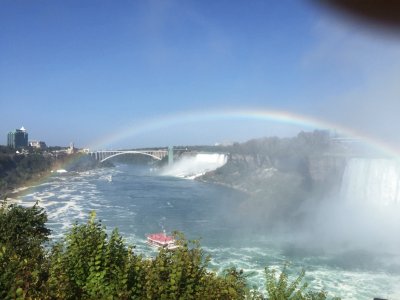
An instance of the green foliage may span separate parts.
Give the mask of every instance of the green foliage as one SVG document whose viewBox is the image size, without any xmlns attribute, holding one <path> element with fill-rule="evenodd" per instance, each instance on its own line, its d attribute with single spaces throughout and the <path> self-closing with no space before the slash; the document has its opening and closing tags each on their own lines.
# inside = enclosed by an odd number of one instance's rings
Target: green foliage
<svg viewBox="0 0 400 300">
<path fill-rule="evenodd" d="M 133 252 L 133 248 L 126 246 L 120 234 L 115 230 L 108 236 L 105 228 L 93 213 L 87 223 L 81 225 L 75 224 L 62 240 L 52 246 L 50 252 L 46 252 L 44 247 L 50 232 L 44 225 L 47 220 L 45 212 L 36 205 L 31 208 L 26 208 L 14 205 L 3 205 L 0 210 L 0 299 L 228 299 L 264 299 L 263 294 L 249 288 L 243 271 L 232 267 L 219 274 L 209 270 L 210 257 L 203 252 L 198 241 L 187 241 L 182 234 L 175 233 L 178 248 L 174 250 L 161 248 L 155 258 L 146 258 Z M 326 293 L 307 291 L 307 283 L 303 283 L 304 272 L 291 283 L 288 279 L 286 266 L 276 281 L 276 271 L 266 269 L 267 289 L 270 300 L 292 299 L 299 300 L 305 299 L 320 300 L 326 299 Z"/>
<path fill-rule="evenodd" d="M 222 276 L 218 276 L 213 272 L 208 271 L 208 265 L 210 258 L 204 252 L 197 241 L 187 242 L 182 236 L 178 234 L 178 240 L 179 248 L 173 250 L 161 249 L 156 258 L 146 265 L 145 270 L 144 286 L 141 292 L 147 299 L 244 299 L 249 292 L 243 272 L 232 269 L 226 270 Z M 140 292 L 135 296 L 140 296 Z"/>
<path fill-rule="evenodd" d="M 47 276 L 45 251 L 43 245 L 47 241 L 50 230 L 45 227 L 47 217 L 44 211 L 36 205 L 30 208 L 14 205 L 8 205 L 4 201 L 0 209 L 0 299 L 11 299 L 23 297 L 37 297 L 43 289 Z"/>
<path fill-rule="evenodd" d="M 64 243 L 62 242 L 54 246 L 50 259 L 51 262 L 49 284 L 51 296 L 56 298 L 67 299 L 96 299 L 96 297 L 101 299 L 116 298 L 120 299 L 127 298 L 129 294 L 127 291 L 128 271 L 130 255 L 128 255 L 130 250 L 125 246 L 117 230 L 113 231 L 109 240 L 105 231 L 100 222 L 95 222 L 95 214 L 93 214 L 87 224 L 81 225 L 75 224 L 71 230 L 67 235 Z"/>
<path fill-rule="evenodd" d="M 47 241 L 50 231 L 45 225 L 47 221 L 47 216 L 43 209 L 36 204 L 32 207 L 23 207 L 15 204 L 7 205 L 6 201 L 4 201 L 0 209 L 0 243 L 6 246 L 11 246 L 17 255 L 24 257 L 31 257 L 34 251 L 40 249 L 43 243 Z"/>
<path fill-rule="evenodd" d="M 288 264 L 285 264 L 281 272 L 278 277 L 276 270 L 272 268 L 265 268 L 266 278 L 266 288 L 269 300 L 324 300 L 328 299 L 327 293 L 324 290 L 320 291 L 316 291 L 308 290 L 308 283 L 304 281 L 305 272 L 303 269 L 300 273 L 293 281 L 289 281 L 288 270 Z M 334 298 L 331 300 L 340 300 L 340 298 Z"/>
<path fill-rule="evenodd" d="M 95 220 L 93 213 L 87 224 L 74 226 L 63 241 L 54 246 L 50 257 L 49 286 L 50 297 L 61 299 L 127 299 L 131 297 L 142 299 L 244 299 L 246 295 L 250 294 L 247 284 L 242 272 L 231 269 L 222 276 L 218 276 L 207 269 L 209 258 L 205 255 L 198 242 L 189 242 L 176 232 L 179 246 L 176 250 L 161 249 L 155 259 L 146 259 L 133 253 L 132 249 L 125 246 L 120 235 L 114 230 L 109 239 L 102 224 Z"/>
<path fill-rule="evenodd" d="M 30 154 L 26 155 L 18 155 L 14 153 L 0 153 L 0 195 L 5 193 L 8 189 L 14 188 L 30 180 L 35 178 L 48 171 L 51 167 L 52 161 L 49 157 L 46 157 L 39 153 Z"/>
</svg>

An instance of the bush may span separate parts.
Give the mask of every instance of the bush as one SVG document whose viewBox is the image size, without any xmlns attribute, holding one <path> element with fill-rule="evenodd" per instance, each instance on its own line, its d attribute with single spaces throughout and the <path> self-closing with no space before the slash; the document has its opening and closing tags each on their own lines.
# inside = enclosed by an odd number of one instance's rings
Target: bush
<svg viewBox="0 0 400 300">
<path fill-rule="evenodd" d="M 266 290 L 270 300 L 324 300 L 328 298 L 327 294 L 324 290 L 320 291 L 316 291 L 308 290 L 308 283 L 303 280 L 305 275 L 305 271 L 303 269 L 300 273 L 293 281 L 290 281 L 288 275 L 288 269 L 287 271 L 288 264 L 285 264 L 279 276 L 277 276 L 276 270 L 271 268 L 265 268 L 266 278 Z M 339 300 L 341 299 L 336 297 L 331 300 Z"/>
<path fill-rule="evenodd" d="M 75 224 L 64 240 L 55 245 L 50 256 L 49 287 L 50 298 L 65 299 L 127 299 L 131 297 L 142 299 L 243 299 L 248 292 L 247 284 L 242 273 L 233 269 L 227 270 L 223 276 L 218 276 L 214 273 L 207 270 L 209 259 L 204 253 L 198 242 L 189 242 L 177 233 L 179 248 L 175 250 L 161 249 L 155 259 L 146 259 L 133 253 L 133 249 L 125 246 L 122 238 L 115 229 L 108 240 L 105 229 L 100 222 L 95 220 L 95 214 L 92 214 L 87 224 L 81 225 Z"/>
<path fill-rule="evenodd" d="M 13 299 L 21 297 L 39 297 L 44 288 L 47 278 L 47 265 L 46 254 L 44 244 L 48 239 L 50 232 L 45 226 L 47 219 L 46 213 L 36 205 L 30 208 L 14 205 L 9 205 L 4 201 L 0 209 L 0 299 Z"/>
<path fill-rule="evenodd" d="M 174 233 L 179 246 L 176 250 L 161 249 L 155 258 L 148 259 L 134 253 L 133 248 L 126 245 L 116 229 L 108 236 L 104 226 L 95 217 L 95 213 L 92 213 L 87 223 L 82 225 L 75 224 L 62 240 L 53 245 L 48 253 L 45 247 L 50 231 L 44 226 L 47 219 L 45 212 L 36 205 L 30 208 L 13 205 L 3 205 L 0 210 L 0 299 L 228 299 L 264 299 L 262 294 L 249 288 L 243 271 L 231 267 L 219 275 L 208 269 L 210 257 L 203 252 L 198 241 L 187 241 L 182 234 Z M 326 299 L 326 292 L 311 292 L 306 290 L 307 284 L 303 282 L 304 272 L 293 282 L 288 281 L 286 265 L 277 280 L 275 270 L 266 269 L 267 291 L 270 300 L 293 299 Z"/>
<path fill-rule="evenodd" d="M 128 298 L 129 295 L 127 287 L 129 262 L 132 255 L 130 255 L 131 250 L 125 246 L 117 230 L 113 231 L 109 240 L 105 231 L 100 222 L 95 221 L 95 215 L 93 212 L 87 224 L 79 225 L 75 224 L 66 236 L 65 241 L 58 242 L 53 248 L 50 257 L 50 270 L 49 287 L 51 297 L 59 299 L 111 299 L 115 298 L 122 299 Z"/>
</svg>

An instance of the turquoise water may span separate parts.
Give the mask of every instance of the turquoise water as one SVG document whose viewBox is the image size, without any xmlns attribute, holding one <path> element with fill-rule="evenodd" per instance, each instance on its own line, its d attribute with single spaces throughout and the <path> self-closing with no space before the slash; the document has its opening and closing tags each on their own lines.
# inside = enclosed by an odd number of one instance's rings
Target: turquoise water
<svg viewBox="0 0 400 300">
<path fill-rule="evenodd" d="M 304 247 L 302 243 L 297 243 L 296 233 L 279 237 L 264 229 L 246 227 L 247 222 L 239 217 L 235 212 L 240 211 L 242 202 L 246 199 L 246 195 L 231 189 L 190 180 L 164 176 L 158 176 L 146 169 L 125 165 L 120 165 L 115 168 L 95 170 L 77 174 L 57 175 L 49 178 L 47 182 L 32 188 L 21 200 L 23 204 L 30 205 L 37 201 L 47 211 L 49 219 L 48 224 L 53 231 L 53 238 L 58 238 L 75 222 L 85 223 L 91 210 L 95 210 L 99 219 L 111 230 L 116 226 L 129 244 L 136 244 L 136 251 L 148 255 L 154 255 L 154 250 L 145 245 L 146 234 L 158 232 L 164 229 L 168 232 L 175 230 L 182 231 L 188 239 L 201 239 L 201 245 L 212 257 L 210 267 L 217 271 L 234 264 L 249 274 L 248 280 L 262 290 L 264 286 L 264 266 L 281 268 L 284 262 L 291 261 L 295 272 L 305 267 L 307 278 L 315 288 L 324 288 L 332 295 L 336 295 L 346 299 L 371 299 L 375 297 L 385 297 L 391 299 L 400 299 L 400 264 L 397 256 L 380 256 L 361 250 L 327 252 L 316 247 Z"/>
</svg>

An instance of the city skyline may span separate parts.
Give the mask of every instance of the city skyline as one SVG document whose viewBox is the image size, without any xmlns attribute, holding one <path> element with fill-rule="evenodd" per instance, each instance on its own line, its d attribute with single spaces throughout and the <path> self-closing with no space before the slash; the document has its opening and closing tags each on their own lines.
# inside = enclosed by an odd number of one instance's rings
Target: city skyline
<svg viewBox="0 0 400 300">
<path fill-rule="evenodd" d="M 400 143 L 397 122 L 400 89 L 396 81 L 400 63 L 400 39 L 394 34 L 345 18 L 309 1 L 294 1 L 290 3 L 230 1 L 121 1 L 117 3 L 109 1 L 84 2 L 80 1 L 6 1 L 0 3 L 0 106 L 9 113 L 2 115 L 0 126 L 4 139 L 9 131 L 24 125 L 33 139 L 44 140 L 49 145 L 67 145 L 72 141 L 79 147 L 119 148 L 193 144 L 239 141 L 270 135 L 291 136 L 302 130 L 343 128 L 397 147 Z M 264 112 L 264 118 L 255 118 L 251 112 Z M 294 116 L 291 119 L 274 118 L 277 114 Z M 335 128 L 325 128 L 326 123 Z"/>
</svg>

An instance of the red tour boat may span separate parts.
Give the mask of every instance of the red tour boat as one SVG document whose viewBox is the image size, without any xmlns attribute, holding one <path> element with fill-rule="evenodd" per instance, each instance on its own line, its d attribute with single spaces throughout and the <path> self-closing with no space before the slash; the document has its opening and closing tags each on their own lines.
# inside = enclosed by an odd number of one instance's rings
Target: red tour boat
<svg viewBox="0 0 400 300">
<path fill-rule="evenodd" d="M 175 240 L 173 236 L 167 236 L 165 232 L 161 232 L 163 233 L 157 233 L 151 234 L 147 236 L 147 244 L 159 248 L 161 247 L 169 249 L 174 249 L 178 247 L 175 243 Z"/>
</svg>

